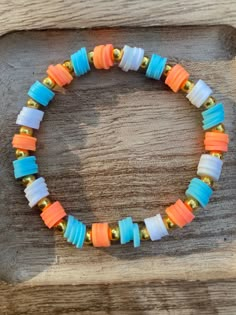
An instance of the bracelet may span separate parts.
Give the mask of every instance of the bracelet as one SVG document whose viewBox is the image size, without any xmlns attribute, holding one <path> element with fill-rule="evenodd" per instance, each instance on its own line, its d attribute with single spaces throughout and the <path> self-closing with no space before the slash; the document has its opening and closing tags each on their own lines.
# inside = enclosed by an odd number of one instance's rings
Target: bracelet
<svg viewBox="0 0 236 315">
<path fill-rule="evenodd" d="M 56 228 L 61 231 L 67 240 L 78 248 L 82 248 L 84 244 L 91 244 L 95 247 L 108 247 L 117 240 L 123 245 L 133 240 L 134 247 L 139 247 L 142 240 L 159 240 L 163 237 L 168 235 L 169 231 L 177 227 L 183 227 L 194 219 L 194 211 L 200 207 L 206 207 L 213 192 L 213 183 L 219 180 L 222 168 L 223 153 L 228 150 L 229 136 L 225 133 L 224 122 L 224 107 L 222 103 L 217 103 L 212 94 L 212 90 L 204 81 L 200 80 L 195 83 L 189 79 L 189 73 L 179 64 L 171 65 L 167 63 L 167 59 L 153 53 L 151 57 L 145 56 L 143 48 L 130 47 L 126 45 L 122 49 L 114 48 L 112 44 L 98 45 L 88 53 L 84 47 L 71 55 L 70 59 L 61 64 L 50 65 L 47 70 L 47 77 L 41 81 L 36 81 L 30 88 L 28 92 L 29 99 L 17 117 L 16 124 L 20 126 L 19 133 L 14 135 L 12 144 L 16 151 L 16 160 L 13 161 L 14 175 L 16 179 L 21 181 L 25 187 L 24 192 L 31 208 L 37 206 L 41 211 L 41 217 L 48 228 Z M 37 140 L 33 135 L 33 129 L 39 129 L 44 114 L 43 110 L 55 96 L 55 91 L 71 82 L 75 76 L 80 76 L 89 72 L 92 65 L 97 69 L 108 69 L 116 64 L 124 71 L 132 70 L 145 73 L 146 77 L 157 80 L 162 80 L 175 92 L 182 91 L 190 102 L 198 108 L 202 107 L 203 128 L 205 135 L 204 143 L 206 152 L 201 155 L 197 170 L 197 176 L 191 180 L 185 194 L 187 198 L 183 201 L 179 199 L 173 204 L 166 208 L 164 218 L 159 214 L 149 218 L 145 218 L 143 222 L 134 222 L 130 216 L 119 221 L 115 224 L 105 223 L 94 223 L 89 226 L 67 214 L 59 201 L 52 201 L 49 197 L 49 191 L 44 178 L 39 176 L 38 164 L 34 155 Z"/>
</svg>

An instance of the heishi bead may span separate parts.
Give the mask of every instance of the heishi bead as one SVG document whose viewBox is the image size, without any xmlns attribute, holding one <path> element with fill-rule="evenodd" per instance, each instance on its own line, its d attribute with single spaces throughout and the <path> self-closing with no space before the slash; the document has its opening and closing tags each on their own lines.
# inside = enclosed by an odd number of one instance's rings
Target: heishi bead
<svg viewBox="0 0 236 315">
<path fill-rule="evenodd" d="M 210 87 L 202 80 L 198 80 L 198 81 L 191 90 L 186 96 L 192 104 L 198 108 L 201 107 L 208 98 L 212 93 L 212 91 Z"/>
<path fill-rule="evenodd" d="M 109 228 L 108 223 L 93 223 L 92 226 L 92 242 L 94 247 L 108 247 L 112 244 L 110 244 L 109 232 Z"/>
<path fill-rule="evenodd" d="M 188 197 L 192 197 L 196 199 L 204 209 L 206 207 L 213 192 L 211 188 L 205 183 L 199 179 L 197 178 L 193 178 L 190 183 L 187 190 L 186 189 L 185 195 Z"/>
<path fill-rule="evenodd" d="M 194 218 L 195 217 L 185 204 L 179 199 L 180 200 L 177 200 L 175 204 L 172 205 L 166 209 L 166 212 L 169 218 L 177 225 L 181 228 L 185 226 L 187 224 L 191 222 Z"/>
<path fill-rule="evenodd" d="M 189 74 L 181 65 L 177 64 L 173 67 L 172 67 L 170 71 L 168 73 L 165 82 L 175 93 L 179 91 L 184 83 L 188 80 L 189 76 Z"/>
<path fill-rule="evenodd" d="M 64 236 L 67 240 L 69 242 L 76 246 L 78 248 L 82 248 L 85 241 L 86 231 L 86 226 L 80 221 L 74 218 L 73 216 L 69 215 L 68 218 L 66 229 L 64 235 Z"/>
<path fill-rule="evenodd" d="M 104 45 L 100 45 L 95 47 L 93 53 L 93 63 L 95 68 L 98 69 L 108 69 L 114 65 L 113 49 L 113 45 L 111 44 L 108 44 Z"/>
<path fill-rule="evenodd" d="M 119 64 L 119 66 L 122 70 L 126 72 L 130 70 L 132 70 L 137 71 L 139 68 L 141 66 L 144 55 L 144 49 L 135 47 L 130 47 L 127 45 L 125 45 L 123 49 L 123 53 L 122 58 Z"/>
<path fill-rule="evenodd" d="M 47 186 L 44 178 L 41 177 L 37 179 L 30 185 L 24 190 L 26 198 L 27 198 L 29 202 L 29 206 L 32 208 L 33 207 L 43 198 L 48 196 L 49 194 Z"/>
<path fill-rule="evenodd" d="M 72 75 L 69 72 L 63 65 L 59 64 L 55 65 L 50 65 L 46 71 L 49 77 L 50 77 L 55 81 L 58 86 L 62 87 L 65 85 L 69 84 L 73 79 Z"/>
<path fill-rule="evenodd" d="M 218 181 L 221 173 L 223 162 L 223 161 L 216 157 L 212 156 L 208 154 L 202 154 L 198 165 L 197 174 L 201 177 L 203 176 L 207 176 L 211 177 L 214 181 Z"/>
<path fill-rule="evenodd" d="M 51 228 L 58 224 L 62 218 L 63 219 L 66 215 L 66 213 L 64 209 L 58 201 L 56 201 L 44 210 L 40 215 L 45 224 L 48 228 Z"/>
<path fill-rule="evenodd" d="M 148 218 L 144 219 L 145 224 L 149 233 L 150 237 L 152 241 L 159 240 L 164 236 L 168 235 L 168 232 L 160 214 L 156 214 L 158 215 Z"/>
<path fill-rule="evenodd" d="M 160 79 L 165 69 L 166 64 L 167 62 L 167 58 L 162 57 L 156 54 L 152 54 L 152 56 L 147 69 L 146 74 L 147 77 L 152 78 L 157 80 L 161 80 Z"/>
<path fill-rule="evenodd" d="M 217 132 L 206 132 L 205 135 L 204 143 L 205 147 L 205 150 L 212 151 L 218 151 L 227 152 L 228 150 L 229 137 L 228 134 Z"/>
<path fill-rule="evenodd" d="M 222 103 L 219 103 L 214 106 L 202 112 L 203 122 L 203 129 L 206 130 L 211 128 L 217 125 L 222 123 L 224 120 L 224 107 Z"/>
<path fill-rule="evenodd" d="M 36 157 L 34 156 L 30 156 L 17 160 L 13 161 L 14 173 L 14 175 L 16 179 L 29 175 L 38 173 L 38 166 L 36 162 Z"/>
<path fill-rule="evenodd" d="M 82 48 L 73 54 L 71 56 L 71 62 L 76 76 L 80 76 L 86 74 L 89 70 L 90 72 L 90 67 L 88 59 L 87 52 L 85 47 L 82 47 Z"/>
<path fill-rule="evenodd" d="M 118 221 L 120 232 L 120 242 L 121 244 L 125 244 L 133 240 L 133 222 L 131 217 L 128 217 L 122 220 Z"/>
<path fill-rule="evenodd" d="M 140 236 L 139 227 L 137 223 L 134 223 L 133 226 L 133 240 L 134 246 L 135 248 L 140 246 Z"/>
<path fill-rule="evenodd" d="M 17 125 L 21 125 L 35 129 L 39 129 L 40 125 L 41 120 L 42 121 L 44 114 L 44 112 L 40 110 L 27 107 L 23 107 L 21 111 L 17 117 L 16 123 Z"/>
<path fill-rule="evenodd" d="M 34 100 L 40 104 L 44 106 L 47 106 L 51 100 L 52 100 L 55 95 L 55 93 L 50 90 L 50 89 L 40 82 L 38 81 L 36 81 L 30 88 L 28 92 L 28 95 Z"/>
<path fill-rule="evenodd" d="M 13 138 L 12 143 L 13 148 L 17 148 L 33 151 L 37 150 L 36 149 L 36 145 L 37 139 L 34 137 L 22 134 L 15 134 Z"/>
</svg>

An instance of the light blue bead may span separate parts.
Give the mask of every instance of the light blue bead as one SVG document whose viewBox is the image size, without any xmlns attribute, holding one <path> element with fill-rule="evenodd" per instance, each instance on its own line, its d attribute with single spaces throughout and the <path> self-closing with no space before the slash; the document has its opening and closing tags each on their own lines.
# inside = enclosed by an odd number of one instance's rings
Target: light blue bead
<svg viewBox="0 0 236 315">
<path fill-rule="evenodd" d="M 192 197 L 196 199 L 200 204 L 203 208 L 206 207 L 213 192 L 211 188 L 205 183 L 199 179 L 197 178 L 193 178 L 190 183 L 187 190 L 186 189 L 185 195 L 188 197 Z"/>
<path fill-rule="evenodd" d="M 133 222 L 131 217 L 128 217 L 118 222 L 120 231 L 120 240 L 121 244 L 125 244 L 132 240 L 133 238 Z"/>
<path fill-rule="evenodd" d="M 70 234 L 71 228 L 74 222 L 74 217 L 70 215 L 69 214 L 68 218 L 65 232 L 64 233 L 64 237 L 67 238 L 68 238 Z"/>
<path fill-rule="evenodd" d="M 82 224 L 80 230 L 80 232 L 76 245 L 77 248 L 82 248 L 85 240 L 86 230 L 86 228 L 85 224 Z"/>
<path fill-rule="evenodd" d="M 31 156 L 23 158 L 13 161 L 14 173 L 15 178 L 17 179 L 25 176 L 34 174 L 38 173 L 38 166 L 36 162 L 36 157 L 34 156 Z"/>
<path fill-rule="evenodd" d="M 162 74 L 165 68 L 165 66 L 167 62 L 167 58 L 164 58 L 158 55 L 154 54 L 153 54 L 150 61 L 146 72 L 146 76 L 150 78 L 157 79 L 155 80 L 160 80 Z"/>
<path fill-rule="evenodd" d="M 139 247 L 140 245 L 140 238 L 139 227 L 137 223 L 134 223 L 133 226 L 133 237 L 134 247 Z"/>
<path fill-rule="evenodd" d="M 30 88 L 28 92 L 28 95 L 34 100 L 40 104 L 44 106 L 47 106 L 50 101 L 52 100 L 55 95 L 55 93 L 53 92 L 39 81 L 36 81 Z"/>
<path fill-rule="evenodd" d="M 68 217 L 67 226 L 64 235 L 65 239 L 66 238 L 68 239 L 66 240 L 74 245 L 76 245 L 77 248 L 82 248 L 84 243 L 86 232 L 86 228 L 85 224 L 84 224 L 73 217 L 74 216 L 69 215 Z"/>
<path fill-rule="evenodd" d="M 211 128 L 223 122 L 224 120 L 224 107 L 222 103 L 219 103 L 205 111 L 202 112 L 203 122 L 203 129 L 206 130 Z"/>
<path fill-rule="evenodd" d="M 76 76 L 80 76 L 83 75 L 89 71 L 90 71 L 90 67 L 87 55 L 87 52 L 85 47 L 83 47 L 75 53 L 71 55 L 71 60 Z"/>
</svg>

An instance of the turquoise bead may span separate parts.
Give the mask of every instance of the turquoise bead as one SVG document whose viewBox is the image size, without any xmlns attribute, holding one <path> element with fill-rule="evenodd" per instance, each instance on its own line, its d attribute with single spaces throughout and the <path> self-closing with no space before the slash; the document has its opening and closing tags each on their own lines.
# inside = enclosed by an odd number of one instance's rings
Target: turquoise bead
<svg viewBox="0 0 236 315">
<path fill-rule="evenodd" d="M 120 231 L 120 240 L 121 244 L 125 244 L 132 240 L 133 240 L 133 222 L 131 217 L 128 217 L 118 222 Z"/>
<path fill-rule="evenodd" d="M 23 158 L 13 161 L 14 173 L 15 178 L 18 179 L 25 176 L 34 174 L 38 173 L 38 166 L 36 162 L 36 157 L 34 156 L 31 156 Z"/>
<path fill-rule="evenodd" d="M 44 106 L 47 106 L 51 100 L 52 100 L 55 95 L 55 93 L 53 92 L 39 81 L 36 81 L 30 88 L 28 92 L 28 95 L 34 100 L 40 104 Z"/>
<path fill-rule="evenodd" d="M 187 190 L 186 189 L 185 195 L 188 197 L 192 197 L 196 199 L 204 209 L 208 203 L 211 196 L 213 192 L 211 188 L 205 183 L 198 178 L 193 178 L 190 183 Z"/>
<path fill-rule="evenodd" d="M 137 223 L 134 223 L 133 226 L 133 237 L 134 247 L 139 247 L 140 245 L 140 238 L 139 227 Z"/>
<path fill-rule="evenodd" d="M 222 103 L 219 103 L 214 106 L 202 112 L 203 122 L 203 129 L 206 130 L 211 128 L 223 122 L 224 120 L 224 107 Z"/>
<path fill-rule="evenodd" d="M 76 76 L 80 76 L 83 75 L 89 71 L 90 71 L 90 67 L 87 55 L 87 52 L 85 47 L 83 47 L 75 53 L 71 55 L 71 60 Z"/>
<path fill-rule="evenodd" d="M 162 74 L 163 74 L 165 67 L 165 66 L 167 62 L 167 58 L 164 58 L 158 55 L 154 54 L 153 54 L 150 61 L 146 72 L 146 76 L 150 78 L 157 79 L 155 80 L 160 80 Z"/>
<path fill-rule="evenodd" d="M 67 240 L 69 242 L 76 246 L 78 248 L 82 248 L 84 243 L 86 232 L 86 226 L 80 221 L 79 221 L 72 216 L 70 215 L 69 214 L 68 219 L 67 226 L 65 231 L 64 236 Z"/>
</svg>

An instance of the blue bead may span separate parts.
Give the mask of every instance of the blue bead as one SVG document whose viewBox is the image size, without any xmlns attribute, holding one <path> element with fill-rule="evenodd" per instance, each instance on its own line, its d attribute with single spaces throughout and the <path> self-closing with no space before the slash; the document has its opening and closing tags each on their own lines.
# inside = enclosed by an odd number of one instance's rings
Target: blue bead
<svg viewBox="0 0 236 315">
<path fill-rule="evenodd" d="M 83 47 L 75 53 L 71 55 L 71 60 L 76 76 L 80 76 L 83 75 L 89 71 L 90 71 L 90 66 L 88 61 L 87 52 L 85 47 Z"/>
<path fill-rule="evenodd" d="M 64 237 L 68 239 L 66 240 L 74 245 L 76 245 L 77 248 L 82 248 L 84 243 L 86 232 L 86 226 L 80 221 L 79 221 L 72 216 L 70 215 L 69 214 L 68 219 L 67 226 L 64 235 Z"/>
<path fill-rule="evenodd" d="M 77 248 L 82 248 L 85 240 L 86 232 L 86 228 L 85 224 L 82 224 L 81 227 L 80 232 L 76 245 Z"/>
<path fill-rule="evenodd" d="M 125 244 L 133 239 L 133 222 L 131 217 L 128 217 L 118 222 L 120 231 L 120 238 L 121 244 Z"/>
<path fill-rule="evenodd" d="M 52 100 L 55 95 L 55 93 L 53 92 L 40 82 L 38 81 L 36 81 L 30 88 L 28 92 L 28 95 L 33 99 L 40 104 L 44 106 L 47 106 L 50 101 Z"/>
<path fill-rule="evenodd" d="M 157 79 L 155 80 L 160 80 L 162 74 L 165 68 L 165 66 L 167 62 L 167 58 L 164 58 L 158 55 L 154 54 L 153 54 L 150 61 L 146 72 L 146 76 L 150 78 Z"/>
<path fill-rule="evenodd" d="M 223 122 L 224 120 L 224 107 L 222 103 L 219 103 L 205 111 L 202 112 L 203 122 L 203 129 L 206 130 L 211 128 Z"/>
<path fill-rule="evenodd" d="M 34 156 L 31 156 L 23 158 L 13 161 L 14 173 L 15 178 L 17 179 L 25 176 L 34 174 L 38 173 L 38 166 L 36 162 L 36 157 Z"/>
<path fill-rule="evenodd" d="M 187 190 L 186 189 L 185 195 L 188 197 L 192 197 L 196 199 L 200 204 L 203 208 L 206 207 L 213 192 L 211 188 L 205 183 L 199 179 L 197 178 L 193 178 L 190 183 Z"/>
<path fill-rule="evenodd" d="M 139 227 L 137 223 L 134 223 L 133 226 L 133 237 L 134 247 L 139 247 L 140 245 L 140 238 Z"/>
</svg>

